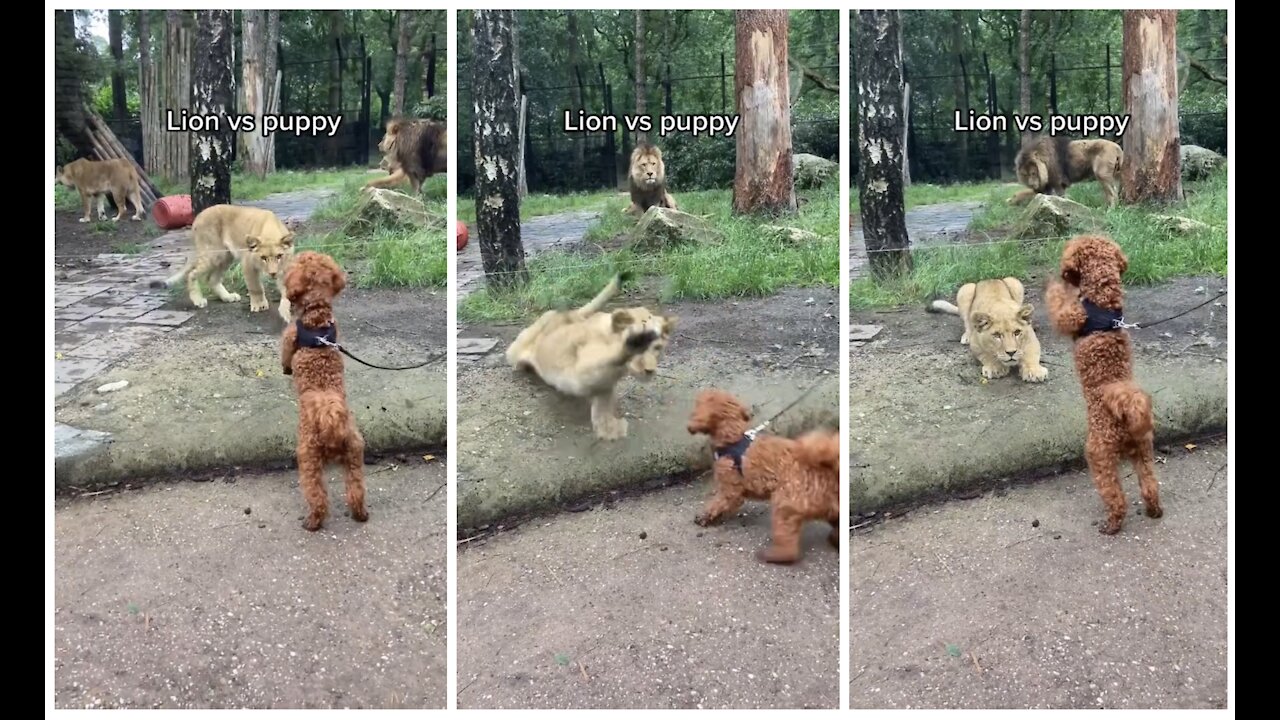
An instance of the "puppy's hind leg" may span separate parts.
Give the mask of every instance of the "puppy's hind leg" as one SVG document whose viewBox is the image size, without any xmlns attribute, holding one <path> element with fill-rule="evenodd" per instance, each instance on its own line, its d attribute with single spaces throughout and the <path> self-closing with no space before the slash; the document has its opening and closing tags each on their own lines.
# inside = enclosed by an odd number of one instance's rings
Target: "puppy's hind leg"
<svg viewBox="0 0 1280 720">
<path fill-rule="evenodd" d="M 1152 444 L 1148 441 L 1139 445 L 1136 451 L 1131 454 L 1131 461 L 1139 478 L 1141 496 L 1144 502 L 1146 516 L 1153 518 L 1160 518 L 1164 515 L 1159 496 L 1159 484 L 1154 471 L 1154 450 Z"/>
<path fill-rule="evenodd" d="M 319 457 L 310 452 L 305 452 L 300 448 L 298 455 L 299 484 L 309 508 L 309 513 L 302 526 L 309 531 L 315 531 L 321 528 L 328 513 L 328 504 L 323 472 L 324 464 Z"/>
<path fill-rule="evenodd" d="M 1127 511 L 1126 502 L 1118 474 L 1118 457 L 1112 448 L 1091 437 L 1086 443 L 1086 460 L 1096 488 L 1108 511 L 1106 522 L 1098 529 L 1101 534 L 1114 535 L 1120 531 Z"/>
<path fill-rule="evenodd" d="M 800 539 L 804 517 L 788 504 L 775 502 L 772 513 L 772 541 L 771 545 L 758 551 L 757 556 L 762 562 L 785 564 L 796 562 L 801 556 Z"/>
<path fill-rule="evenodd" d="M 366 522 L 369 517 L 365 502 L 364 457 L 365 444 L 360 432 L 351 424 L 351 435 L 347 443 L 345 462 L 346 468 L 345 486 L 346 490 L 346 500 L 353 519 L 359 522 Z"/>
</svg>

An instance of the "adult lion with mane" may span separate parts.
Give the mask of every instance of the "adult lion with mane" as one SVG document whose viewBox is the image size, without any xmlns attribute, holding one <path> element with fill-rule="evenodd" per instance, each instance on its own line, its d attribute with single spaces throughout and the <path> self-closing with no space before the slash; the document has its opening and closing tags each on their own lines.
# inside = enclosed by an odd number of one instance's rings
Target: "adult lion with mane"
<svg viewBox="0 0 1280 720">
<path fill-rule="evenodd" d="M 1062 196 L 1071 184 L 1096 178 L 1101 186 L 1104 198 L 1109 207 L 1114 207 L 1118 200 L 1118 175 L 1125 156 L 1122 147 L 1117 143 L 1104 139 L 1073 140 L 1065 136 L 1035 138 L 1024 144 L 1015 157 L 1014 168 L 1018 182 L 1029 188 L 1014 195 L 1008 202 L 1014 205 L 1023 205 L 1039 193 Z"/>
<path fill-rule="evenodd" d="M 381 166 L 390 171 L 388 176 L 367 181 L 366 187 L 389 188 L 409 180 L 413 193 L 418 194 L 424 181 L 437 173 L 446 172 L 448 167 L 447 126 L 431 120 L 395 117 L 388 120 L 383 138 L 378 146 L 384 156 Z"/>
<path fill-rule="evenodd" d="M 982 364 L 982 376 L 988 380 L 1007 376 L 1013 367 L 1018 367 L 1021 379 L 1027 382 L 1043 382 L 1048 376 L 1048 371 L 1040 362 L 1040 345 L 1031 321 L 1034 307 L 1024 301 L 1025 289 L 1017 278 L 1008 277 L 1001 279 L 990 279 L 963 285 L 957 293 L 957 306 L 939 298 L 926 307 L 928 311 L 959 315 L 965 324 L 960 342 L 969 346 L 972 354 Z"/>
<path fill-rule="evenodd" d="M 78 190 L 82 200 L 83 212 L 79 222 L 86 223 L 91 221 L 91 210 L 95 197 L 99 219 L 105 219 L 107 214 L 105 210 L 106 195 L 110 193 L 118 211 L 112 221 L 116 222 L 124 218 L 126 210 L 126 200 L 133 203 L 135 210 L 132 220 L 142 220 L 143 205 L 141 199 L 140 178 L 131 160 L 121 158 L 99 161 L 82 158 L 55 169 L 55 179 L 64 185 Z"/>
<path fill-rule="evenodd" d="M 636 146 L 630 157 L 629 188 L 631 204 L 624 212 L 636 215 L 642 215 L 652 206 L 658 206 L 670 209 L 678 209 L 676 201 L 667 190 L 664 160 L 660 149 L 648 143 L 641 143 Z"/>
</svg>

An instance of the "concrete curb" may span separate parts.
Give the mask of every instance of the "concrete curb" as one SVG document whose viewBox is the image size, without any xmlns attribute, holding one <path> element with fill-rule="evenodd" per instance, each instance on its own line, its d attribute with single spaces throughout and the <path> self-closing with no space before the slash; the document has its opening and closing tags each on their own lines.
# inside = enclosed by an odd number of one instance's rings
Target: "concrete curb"
<svg viewBox="0 0 1280 720">
<path fill-rule="evenodd" d="M 1074 397 L 1068 393 L 1059 394 L 1047 412 L 1043 407 L 1031 418 L 1015 409 L 1006 433 L 966 434 L 972 442 L 940 454 L 924 452 L 918 445 L 919 438 L 907 438 L 874 447 L 851 448 L 851 509 L 854 515 L 866 514 L 983 487 L 1004 478 L 1049 468 L 1082 464 L 1087 425 L 1084 403 L 1077 389 Z M 1227 368 L 1224 364 L 1214 367 L 1138 368 L 1137 379 L 1153 396 L 1158 445 L 1227 430 Z M 1128 495 L 1136 494 L 1136 481 L 1125 486 Z M 1074 383 L 1074 376 L 1067 376 L 1060 381 Z M 984 438 L 997 438 L 1001 441 L 983 442 Z"/>
</svg>

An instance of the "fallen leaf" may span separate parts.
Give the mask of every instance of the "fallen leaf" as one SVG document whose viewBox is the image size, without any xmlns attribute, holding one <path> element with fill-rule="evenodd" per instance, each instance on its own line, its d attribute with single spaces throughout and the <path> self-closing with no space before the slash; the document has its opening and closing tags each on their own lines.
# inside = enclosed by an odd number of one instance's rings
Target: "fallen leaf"
<svg viewBox="0 0 1280 720">
<path fill-rule="evenodd" d="M 60 352 L 56 352 L 55 355 L 55 359 L 59 360 L 63 359 L 63 354 Z"/>
<path fill-rule="evenodd" d="M 265 374 L 261 369 L 257 369 L 255 374 L 257 378 L 262 378 L 266 375 Z"/>
<path fill-rule="evenodd" d="M 424 461 L 430 462 L 431 461 L 435 459 L 435 456 L 431 454 L 426 454 L 422 456 Z"/>
<path fill-rule="evenodd" d="M 953 657 L 961 657 L 961 652 L 957 645 L 947 645 L 946 650 L 949 655 Z"/>
<path fill-rule="evenodd" d="M 1196 449 L 1196 445 L 1191 443 L 1187 443 L 1184 447 L 1189 451 Z"/>
</svg>

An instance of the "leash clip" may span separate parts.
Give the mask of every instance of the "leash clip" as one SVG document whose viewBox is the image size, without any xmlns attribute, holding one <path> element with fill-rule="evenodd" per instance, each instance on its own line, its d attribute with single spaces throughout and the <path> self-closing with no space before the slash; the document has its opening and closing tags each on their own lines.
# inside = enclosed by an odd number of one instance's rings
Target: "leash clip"
<svg viewBox="0 0 1280 720">
<path fill-rule="evenodd" d="M 1136 329 L 1141 326 L 1137 323 L 1126 323 L 1122 315 L 1122 317 L 1113 321 L 1113 327 L 1117 329 Z"/>
<path fill-rule="evenodd" d="M 765 429 L 769 423 L 767 420 L 766 422 L 744 432 L 744 436 L 753 441 L 754 441 L 758 433 Z"/>
</svg>

